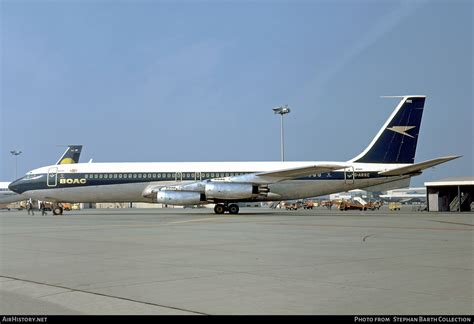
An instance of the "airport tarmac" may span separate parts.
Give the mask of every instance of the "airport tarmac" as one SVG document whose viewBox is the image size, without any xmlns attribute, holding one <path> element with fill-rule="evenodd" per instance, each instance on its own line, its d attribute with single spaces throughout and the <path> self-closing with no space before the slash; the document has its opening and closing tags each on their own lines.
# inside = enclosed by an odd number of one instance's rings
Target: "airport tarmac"
<svg viewBox="0 0 474 324">
<path fill-rule="evenodd" d="M 472 314 L 474 310 L 474 213 L 438 213 L 416 212 L 406 209 L 400 212 L 380 211 L 343 211 L 321 209 L 290 211 L 242 207 L 240 215 L 216 215 L 209 209 L 115 209 L 71 211 L 59 216 L 35 214 L 29 217 L 25 211 L 0 211 L 0 314 L 274 314 Z"/>
</svg>

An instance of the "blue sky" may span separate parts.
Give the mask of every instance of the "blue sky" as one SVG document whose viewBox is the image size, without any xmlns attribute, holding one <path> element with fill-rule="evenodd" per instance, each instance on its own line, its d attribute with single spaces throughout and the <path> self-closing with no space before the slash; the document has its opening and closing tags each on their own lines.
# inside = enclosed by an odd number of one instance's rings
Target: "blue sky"
<svg viewBox="0 0 474 324">
<path fill-rule="evenodd" d="M 16 148 L 23 151 L 18 160 L 18 174 L 55 162 L 64 149 L 58 145 L 84 144 L 82 161 L 92 158 L 97 162 L 122 161 L 270 161 L 280 159 L 279 120 L 270 109 L 287 103 L 293 111 L 285 117 L 286 159 L 296 161 L 324 160 L 329 161 L 347 160 L 358 154 L 371 140 L 397 103 L 397 99 L 381 99 L 383 95 L 423 94 L 428 96 L 416 158 L 420 161 L 446 155 L 460 154 L 463 158 L 429 170 L 412 181 L 412 185 L 451 176 L 473 175 L 473 1 L 120 1 L 22 1 L 0 0 L 1 41 L 0 54 L 0 180 L 8 181 L 15 177 L 15 162 L 9 151 Z"/>
</svg>

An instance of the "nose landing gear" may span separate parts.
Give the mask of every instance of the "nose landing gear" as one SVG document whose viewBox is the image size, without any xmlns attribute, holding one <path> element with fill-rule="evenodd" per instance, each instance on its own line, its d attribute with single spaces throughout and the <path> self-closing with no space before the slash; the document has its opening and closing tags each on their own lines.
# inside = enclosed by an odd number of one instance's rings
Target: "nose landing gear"
<svg viewBox="0 0 474 324">
<path fill-rule="evenodd" d="M 54 215 L 62 215 L 63 213 L 63 208 L 61 204 L 56 204 L 53 206 L 53 210 L 52 210 Z"/>
</svg>

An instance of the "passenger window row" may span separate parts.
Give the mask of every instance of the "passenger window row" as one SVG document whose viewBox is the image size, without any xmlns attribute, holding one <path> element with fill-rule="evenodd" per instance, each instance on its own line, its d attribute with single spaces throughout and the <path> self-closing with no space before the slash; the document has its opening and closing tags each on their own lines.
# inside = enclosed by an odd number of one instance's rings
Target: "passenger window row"
<svg viewBox="0 0 474 324">
<path fill-rule="evenodd" d="M 192 173 L 185 172 L 181 173 L 101 173 L 85 174 L 85 179 L 109 180 L 120 179 L 118 180 L 127 179 L 136 179 L 159 180 L 195 180 L 216 178 L 229 177 L 237 176 L 247 174 L 247 172 L 214 172 Z"/>
</svg>

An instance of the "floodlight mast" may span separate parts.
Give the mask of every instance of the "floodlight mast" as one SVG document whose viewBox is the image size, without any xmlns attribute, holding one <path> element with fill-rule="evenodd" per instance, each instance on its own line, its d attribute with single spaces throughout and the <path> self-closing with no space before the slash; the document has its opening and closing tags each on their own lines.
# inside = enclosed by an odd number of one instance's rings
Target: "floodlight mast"
<svg viewBox="0 0 474 324">
<path fill-rule="evenodd" d="M 17 150 L 13 150 L 9 152 L 14 156 L 15 156 L 15 181 L 17 178 L 18 161 L 18 156 L 23 152 L 18 150 Z"/>
<path fill-rule="evenodd" d="M 283 115 L 290 113 L 290 109 L 287 104 L 284 107 L 282 106 L 274 108 L 273 109 L 274 113 L 276 114 L 280 114 L 281 118 L 281 160 L 283 163 L 284 159 L 284 132 L 283 119 Z"/>
</svg>

